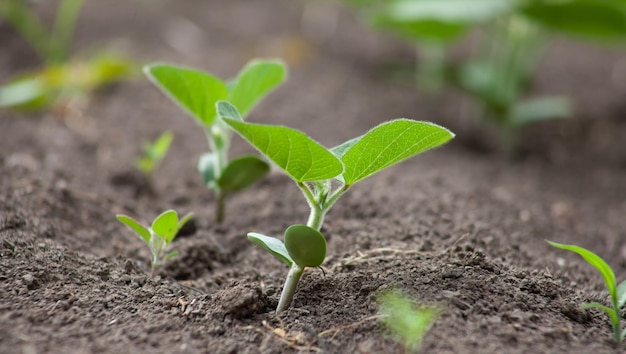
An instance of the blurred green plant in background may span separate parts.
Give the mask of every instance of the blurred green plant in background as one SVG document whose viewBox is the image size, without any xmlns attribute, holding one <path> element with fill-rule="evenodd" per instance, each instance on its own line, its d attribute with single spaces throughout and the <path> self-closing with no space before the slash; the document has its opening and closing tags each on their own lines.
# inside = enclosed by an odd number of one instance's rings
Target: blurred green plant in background
<svg viewBox="0 0 626 354">
<path fill-rule="evenodd" d="M 137 68 L 135 64 L 123 56 L 105 52 L 98 52 L 84 58 L 70 55 L 70 48 L 77 19 L 85 0 L 60 0 L 53 26 L 49 29 L 26 0 L 1 0 L 0 5 L 0 17 L 12 26 L 23 38 L 42 60 L 43 68 L 28 73 L 19 75 L 0 87 L 0 107 L 28 110 L 38 110 L 65 103 L 84 96 L 98 88 L 130 76 Z"/>
<path fill-rule="evenodd" d="M 529 87 L 539 61 L 552 38 L 562 34 L 582 40 L 617 44 L 626 42 L 626 1 L 619 0 L 379 0 L 343 0 L 358 10 L 364 21 L 375 28 L 391 32 L 415 45 L 419 56 L 416 76 L 418 87 L 435 92 L 447 85 L 458 87 L 476 102 L 477 116 L 483 123 L 495 126 L 500 132 L 502 150 L 510 154 L 514 153 L 517 145 L 519 127 L 548 120 L 568 117 L 571 113 L 570 101 L 564 96 L 539 97 L 529 97 Z M 458 63 L 451 63 L 446 60 L 446 54 L 452 45 L 470 34 L 476 35 L 479 43 L 468 59 Z"/>
</svg>

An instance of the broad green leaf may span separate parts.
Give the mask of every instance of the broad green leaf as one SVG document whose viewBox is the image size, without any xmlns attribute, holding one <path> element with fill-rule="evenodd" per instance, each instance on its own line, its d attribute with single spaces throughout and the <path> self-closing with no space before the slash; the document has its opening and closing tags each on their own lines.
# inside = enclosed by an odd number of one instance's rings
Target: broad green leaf
<svg viewBox="0 0 626 354">
<path fill-rule="evenodd" d="M 227 101 L 218 101 L 216 104 L 216 108 L 218 116 L 223 119 L 224 118 L 229 118 L 234 120 L 243 122 L 244 120 L 237 109 L 237 108 Z"/>
<path fill-rule="evenodd" d="M 124 224 L 139 235 L 142 240 L 147 243 L 150 243 L 151 235 L 150 231 L 145 227 L 135 220 L 125 215 L 116 215 L 117 220 Z"/>
<path fill-rule="evenodd" d="M 257 233 L 252 232 L 247 234 L 247 236 L 250 241 L 268 251 L 278 259 L 286 264 L 291 267 L 293 263 L 293 261 L 284 245 L 282 241 L 273 237 L 267 236 Z"/>
<path fill-rule="evenodd" d="M 173 251 L 169 253 L 163 257 L 163 259 L 164 261 L 172 258 L 178 256 L 179 252 L 177 251 Z"/>
<path fill-rule="evenodd" d="M 330 151 L 300 131 L 282 126 L 265 125 L 242 122 L 224 117 L 225 122 L 265 156 L 276 164 L 297 182 L 302 182 L 324 180 L 332 178 L 340 174 L 343 170 L 343 164 Z"/>
<path fill-rule="evenodd" d="M 454 137 L 453 133 L 445 128 L 429 122 L 423 122 L 406 119 L 397 119 L 379 125 L 368 132 L 345 153 L 341 159 L 345 167 L 343 177 L 346 185 L 351 185 L 388 167 L 427 150 L 434 148 L 445 143 Z"/>
<path fill-rule="evenodd" d="M 193 213 L 188 213 L 188 214 L 178 221 L 176 228 L 176 233 L 193 217 Z"/>
<path fill-rule="evenodd" d="M 618 303 L 618 308 L 622 308 L 626 303 L 626 280 L 623 280 L 617 287 L 617 296 L 618 300 L 617 305 Z"/>
<path fill-rule="evenodd" d="M 528 100 L 516 103 L 512 112 L 512 124 L 516 126 L 522 126 L 549 120 L 564 118 L 568 117 L 572 111 L 569 99 L 565 97 L 542 97 Z"/>
<path fill-rule="evenodd" d="M 178 221 L 178 217 L 177 213 L 173 210 L 167 210 L 159 215 L 153 222 L 151 228 L 153 232 L 165 239 L 169 244 L 176 234 L 177 230 Z"/>
<path fill-rule="evenodd" d="M 312 228 L 305 225 L 291 225 L 285 232 L 285 246 L 294 262 L 303 268 L 306 267 L 316 267 L 322 264 L 326 256 L 326 240 L 320 232 Z"/>
<path fill-rule="evenodd" d="M 144 72 L 152 82 L 164 92 L 169 97 L 194 118 L 202 125 L 206 127 L 210 127 L 216 117 L 215 104 L 218 100 L 225 99 L 228 95 L 227 87 L 221 80 L 207 73 L 191 69 L 164 64 L 155 64 L 144 67 Z"/>
<path fill-rule="evenodd" d="M 594 253 L 578 246 L 572 245 L 568 245 L 547 241 L 552 246 L 576 253 L 582 257 L 587 262 L 600 272 L 604 280 L 605 284 L 614 303 L 617 303 L 616 281 L 614 273 L 608 264 L 604 260 Z"/>
<path fill-rule="evenodd" d="M 204 183 L 208 188 L 213 189 L 216 185 L 216 178 L 217 180 L 216 171 L 216 166 L 218 163 L 218 158 L 217 153 L 203 153 L 198 162 L 198 171 L 201 175 Z"/>
<path fill-rule="evenodd" d="M 228 164 L 217 181 L 217 184 L 222 191 L 227 192 L 235 192 L 246 188 L 263 177 L 270 171 L 270 165 L 256 156 L 244 156 L 233 160 Z"/>
<path fill-rule="evenodd" d="M 626 6 L 613 1 L 601 1 L 576 0 L 572 1 L 532 1 L 526 7 L 522 8 L 524 14 L 535 21 L 551 29 L 575 36 L 593 39 L 608 40 L 626 40 Z"/>
<path fill-rule="evenodd" d="M 236 79 L 228 99 L 239 111 L 243 117 L 246 117 L 258 101 L 286 79 L 287 71 L 285 66 L 282 62 L 274 60 L 273 61 L 265 60 L 253 60 L 244 67 Z"/>
</svg>

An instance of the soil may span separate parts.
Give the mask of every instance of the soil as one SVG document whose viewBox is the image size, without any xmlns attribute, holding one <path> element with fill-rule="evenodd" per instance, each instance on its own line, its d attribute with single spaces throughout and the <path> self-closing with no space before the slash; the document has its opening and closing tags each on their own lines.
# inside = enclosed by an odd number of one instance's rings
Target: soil
<svg viewBox="0 0 626 354">
<path fill-rule="evenodd" d="M 273 313 L 287 268 L 245 239 L 248 231 L 280 236 L 288 225 L 305 221 L 309 210 L 294 184 L 278 171 L 228 200 L 226 224 L 213 224 L 214 200 L 195 170 L 197 158 L 207 147 L 201 131 L 142 77 L 96 94 L 87 105 L 60 116 L 58 112 L 31 114 L 0 111 L 0 353 L 402 353 L 402 348 L 388 335 L 377 317 L 376 297 L 386 289 L 401 288 L 422 303 L 440 303 L 446 310 L 424 339 L 423 353 L 617 353 L 607 315 L 579 308 L 588 301 L 608 302 L 601 277 L 579 257 L 547 246 L 545 239 L 588 247 L 607 260 L 620 280 L 626 278 L 626 113 L 625 51 L 558 40 L 544 60 L 534 83 L 533 93 L 566 93 L 577 103 L 573 119 L 543 124 L 524 131 L 521 159 L 513 162 L 471 146 L 492 147 L 491 137 L 462 118 L 465 102 L 457 91 L 436 96 L 416 92 L 411 85 L 389 80 L 382 69 L 390 63 L 412 64 L 412 49 L 398 40 L 363 27 L 347 9 L 337 10 L 338 26 L 329 34 L 332 24 L 301 20 L 306 12 L 334 9 L 307 2 L 280 0 L 238 1 L 88 1 L 78 27 L 76 50 L 84 50 L 117 37 L 117 46 L 143 61 L 166 61 L 205 69 L 227 78 L 254 56 L 282 57 L 290 64 L 290 80 L 256 108 L 249 120 L 298 127 L 329 147 L 360 134 L 384 120 L 402 116 L 434 121 L 449 127 L 459 135 L 454 142 L 378 174 L 353 187 L 328 214 L 323 231 L 328 240 L 328 255 L 323 271 L 316 269 L 304 273 L 291 308 L 279 317 Z M 195 213 L 194 221 L 171 245 L 181 255 L 166 262 L 154 278 L 149 278 L 149 254 L 144 244 L 114 219 L 116 213 L 126 213 L 146 222 L 168 208 Z M 151 181 L 152 194 L 132 166 L 142 144 L 169 128 L 176 135 L 173 147 Z M 36 63 L 34 55 L 6 24 L 0 24 L 0 82 Z M 233 155 L 250 149 L 240 140 L 235 141 Z"/>
</svg>

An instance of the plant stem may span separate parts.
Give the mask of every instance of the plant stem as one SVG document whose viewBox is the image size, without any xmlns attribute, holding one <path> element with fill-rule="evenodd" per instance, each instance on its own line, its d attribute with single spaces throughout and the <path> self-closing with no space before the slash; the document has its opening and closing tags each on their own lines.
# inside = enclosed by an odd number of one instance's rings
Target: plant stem
<svg viewBox="0 0 626 354">
<path fill-rule="evenodd" d="M 293 263 L 292 267 L 290 269 L 285 282 L 280 298 L 276 313 L 284 312 L 290 305 L 294 295 L 298 282 L 301 277 L 303 272 L 303 268 L 300 268 L 297 264 Z"/>
</svg>

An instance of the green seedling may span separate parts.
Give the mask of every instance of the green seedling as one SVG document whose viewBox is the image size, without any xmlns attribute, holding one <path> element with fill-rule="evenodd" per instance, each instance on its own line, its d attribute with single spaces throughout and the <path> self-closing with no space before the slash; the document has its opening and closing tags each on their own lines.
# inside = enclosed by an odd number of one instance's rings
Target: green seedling
<svg viewBox="0 0 626 354">
<path fill-rule="evenodd" d="M 610 319 L 613 327 L 613 336 L 616 342 L 621 346 L 626 336 L 626 329 L 622 329 L 620 322 L 621 318 L 620 310 L 626 303 L 626 280 L 617 285 L 614 273 L 610 266 L 601 258 L 596 254 L 578 246 L 561 244 L 549 241 L 546 242 L 555 247 L 573 252 L 578 254 L 588 263 L 598 270 L 602 276 L 607 289 L 610 295 L 611 301 L 611 308 L 599 303 L 589 303 L 582 306 L 583 309 L 599 309 L 606 312 Z"/>
<path fill-rule="evenodd" d="M 153 172 L 163 159 L 169 150 L 171 143 L 173 139 L 173 135 L 170 131 L 166 131 L 159 136 L 153 143 L 145 143 L 143 147 L 143 155 L 136 160 L 135 166 L 148 178 L 150 178 Z"/>
<path fill-rule="evenodd" d="M 623 43 L 626 38 L 626 2 L 619 0 L 572 0 L 556 1 L 534 0 L 523 1 L 513 0 L 344 0 L 358 8 L 367 22 L 374 27 L 391 32 L 415 45 L 419 54 L 416 75 L 419 87 L 429 89 L 437 89 L 446 84 L 455 86 L 464 91 L 476 103 L 472 115 L 484 124 L 495 127 L 499 133 L 501 149 L 510 156 L 516 152 L 519 132 L 522 127 L 550 120 L 570 117 L 572 109 L 569 100 L 561 96 L 529 97 L 530 85 L 540 59 L 543 55 L 551 39 L 562 33 L 583 40 Z M 446 62 L 446 53 L 453 44 L 468 33 L 480 34 L 472 39 L 475 49 L 468 59 L 459 63 Z"/>
<path fill-rule="evenodd" d="M 242 69 L 236 78 L 224 82 L 211 74 L 191 69 L 164 64 L 157 64 L 146 66 L 144 71 L 151 81 L 176 103 L 202 127 L 207 138 L 210 151 L 199 158 L 198 169 L 205 185 L 214 192 L 217 200 L 216 221 L 221 223 L 224 218 L 225 200 L 228 195 L 246 188 L 266 175 L 269 171 L 269 164 L 256 156 L 242 156 L 229 161 L 228 154 L 232 133 L 217 116 L 215 105 L 217 101 L 227 99 L 232 103 L 243 116 L 247 115 L 261 99 L 285 80 L 287 73 L 283 62 L 268 60 L 253 60 Z"/>
<path fill-rule="evenodd" d="M 266 157 L 292 178 L 304 195 L 310 208 L 310 213 L 306 225 L 295 225 L 288 228 L 285 233 L 284 243 L 278 239 L 256 233 L 249 233 L 248 238 L 256 244 L 261 246 L 290 267 L 276 312 L 281 312 L 289 307 L 299 280 L 305 267 L 318 267 L 326 257 L 326 242 L 320 231 L 326 214 L 334 204 L 351 186 L 384 169 L 418 154 L 443 144 L 455 137 L 452 132 L 436 124 L 405 119 L 398 119 L 386 122 L 372 129 L 364 135 L 357 137 L 331 149 L 326 148 L 303 133 L 290 127 L 257 124 L 245 122 L 232 104 L 221 100 L 217 105 L 217 110 L 222 120 Z"/>
<path fill-rule="evenodd" d="M 162 262 L 178 255 L 178 252 L 175 251 L 165 254 L 165 250 L 174 239 L 179 231 L 192 217 L 192 213 L 188 214 L 179 221 L 178 214 L 173 210 L 167 210 L 161 214 L 155 219 L 150 227 L 145 226 L 128 216 L 124 215 L 116 215 L 116 218 L 134 232 L 146 243 L 150 250 L 152 255 L 151 260 L 151 277 L 153 277 L 156 270 Z"/>
<path fill-rule="evenodd" d="M 84 1 L 80 0 L 62 0 L 59 5 L 52 30 L 50 31 L 24 0 L 2 0 L 0 4 L 0 18 L 5 20 L 14 27 L 41 58 L 44 63 L 43 68 L 26 74 L 21 74 L 0 87 L 0 107 L 27 110 L 36 110 L 61 105 L 85 96 L 96 89 L 131 76 L 135 70 L 135 64 L 122 56 L 102 52 L 86 57 L 75 57 L 70 59 L 69 50 L 76 22 Z"/>
<path fill-rule="evenodd" d="M 443 310 L 438 306 L 416 306 L 409 297 L 398 290 L 385 293 L 378 300 L 380 307 L 379 313 L 382 317 L 383 322 L 396 340 L 404 345 L 404 353 L 417 353 L 420 349 L 422 340 L 430 328 L 441 314 Z"/>
</svg>

